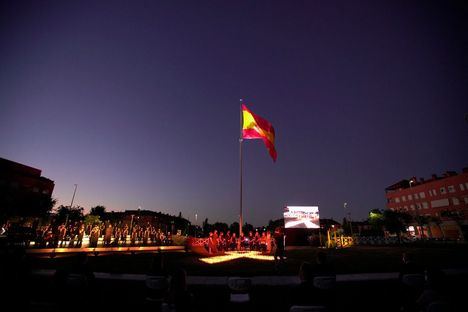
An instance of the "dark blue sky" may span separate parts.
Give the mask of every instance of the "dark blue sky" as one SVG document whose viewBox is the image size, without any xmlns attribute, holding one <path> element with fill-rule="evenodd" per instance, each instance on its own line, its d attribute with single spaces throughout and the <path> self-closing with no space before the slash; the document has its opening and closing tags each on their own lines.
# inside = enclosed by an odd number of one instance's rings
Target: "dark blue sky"
<svg viewBox="0 0 468 312">
<path fill-rule="evenodd" d="M 468 123 L 463 119 L 468 107 L 468 59 L 467 10 L 459 2 L 441 1 L 304 1 L 286 2 L 264 1 L 5 1 L 0 4 L 0 156 L 39 168 L 57 184 L 54 193 L 60 204 L 69 205 L 75 182 L 79 185 L 74 203 L 88 208 L 101 203 L 111 210 L 148 209 L 183 215 L 194 221 L 195 212 L 200 220 L 232 222 L 238 220 L 239 172 L 238 151 L 239 119 L 239 99 L 243 98 L 251 110 L 270 121 L 276 129 L 277 163 L 273 163 L 261 141 L 249 141 L 244 144 L 245 176 L 245 221 L 258 226 L 281 216 L 283 205 L 319 205 L 322 217 L 343 218 L 343 202 L 347 202 L 353 219 L 363 219 L 371 208 L 385 208 L 384 188 L 395 182 L 414 175 L 424 177 L 468 166 Z"/>
</svg>

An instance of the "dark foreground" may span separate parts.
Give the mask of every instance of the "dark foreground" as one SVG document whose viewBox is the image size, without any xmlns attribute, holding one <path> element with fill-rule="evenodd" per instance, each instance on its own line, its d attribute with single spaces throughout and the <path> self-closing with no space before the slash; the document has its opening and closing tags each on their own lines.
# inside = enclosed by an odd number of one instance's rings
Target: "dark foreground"
<svg viewBox="0 0 468 312">
<path fill-rule="evenodd" d="M 69 289 L 58 285 L 53 276 L 54 272 L 69 267 L 72 261 L 70 257 L 56 257 L 52 259 L 46 256 L 28 257 L 24 263 L 9 264 L 16 275 L 25 284 L 9 288 L 3 282 L 2 301 L 5 307 L 10 303 L 17 309 L 24 308 L 30 311 L 102 310 L 111 311 L 154 311 L 158 308 L 146 301 L 147 291 L 145 284 L 145 274 L 154 270 L 155 257 L 160 263 L 161 255 L 146 254 L 118 254 L 98 256 L 89 255 L 89 269 L 94 272 L 96 277 L 92 285 L 82 289 Z M 286 263 L 278 272 L 272 262 L 266 262 L 244 259 L 213 265 L 204 264 L 198 260 L 198 256 L 191 253 L 172 253 L 162 254 L 164 274 L 169 274 L 178 268 L 183 268 L 187 271 L 189 290 L 192 294 L 191 310 L 196 311 L 287 311 L 294 304 L 299 280 L 297 276 L 300 264 L 304 261 L 313 262 L 317 249 L 310 248 L 288 250 Z M 328 253 L 338 275 L 336 288 L 327 295 L 331 310 L 342 311 L 399 311 L 403 299 L 401 286 L 397 276 L 401 254 L 406 248 L 367 247 L 342 250 L 330 250 Z M 460 246 L 456 248 L 410 248 L 416 259 L 423 267 L 438 266 L 447 272 L 444 282 L 444 292 L 454 311 L 466 310 L 466 294 L 468 253 L 466 249 Z M 230 291 L 227 285 L 228 276 L 264 277 L 262 282 L 254 283 L 249 293 L 251 299 L 248 304 L 235 304 L 230 302 Z M 374 277 L 363 272 L 395 272 L 390 274 Z M 275 282 L 268 282 L 268 276 L 272 276 Z M 2 264 L 3 271 L 9 269 Z M 209 276 L 219 276 L 210 279 Z"/>
</svg>

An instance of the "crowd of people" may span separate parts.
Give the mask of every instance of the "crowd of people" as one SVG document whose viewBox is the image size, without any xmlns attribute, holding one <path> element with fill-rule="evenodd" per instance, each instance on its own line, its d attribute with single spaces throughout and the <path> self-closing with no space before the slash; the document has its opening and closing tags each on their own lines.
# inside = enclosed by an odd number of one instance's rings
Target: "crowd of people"
<svg viewBox="0 0 468 312">
<path fill-rule="evenodd" d="M 209 233 L 208 239 L 205 245 L 206 250 L 211 254 L 216 254 L 220 252 L 226 251 L 243 250 L 253 250 L 265 252 L 270 252 L 272 245 L 272 238 L 270 232 L 262 232 L 264 233 L 255 232 L 255 234 L 251 231 L 246 235 L 242 235 L 238 236 L 234 233 L 227 231 L 225 235 L 224 232 L 219 232 L 215 230 Z"/>
<path fill-rule="evenodd" d="M 68 247 L 72 248 L 89 247 L 98 247 L 98 244 L 103 247 L 129 246 L 142 245 L 172 245 L 172 236 L 170 232 L 165 233 L 161 229 L 149 223 L 142 225 L 139 224 L 131 225 L 121 222 L 116 223 L 104 222 L 97 224 L 86 224 L 82 222 L 72 222 L 74 223 L 46 224 L 37 226 L 29 225 L 23 226 L 19 228 L 14 225 L 7 223 L 2 226 L 2 235 L 6 236 L 13 244 L 20 244 L 28 247 L 32 246 L 42 248 L 59 248 Z M 84 241 L 89 242 L 88 246 L 84 246 Z"/>
<path fill-rule="evenodd" d="M 284 236 L 282 228 L 278 227 L 272 235 L 269 231 L 260 232 L 258 231 L 255 232 L 251 231 L 246 235 L 242 234 L 238 236 L 230 231 L 225 232 L 219 232 L 216 230 L 210 232 L 204 247 L 209 254 L 217 254 L 226 251 L 258 251 L 269 254 L 273 252 L 279 257 L 283 258 L 284 250 Z"/>
</svg>

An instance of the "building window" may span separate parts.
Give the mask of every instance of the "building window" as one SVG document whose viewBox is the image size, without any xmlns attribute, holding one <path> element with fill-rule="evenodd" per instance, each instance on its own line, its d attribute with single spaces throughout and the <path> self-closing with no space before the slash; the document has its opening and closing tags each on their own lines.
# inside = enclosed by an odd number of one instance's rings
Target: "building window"
<svg viewBox="0 0 468 312">
<path fill-rule="evenodd" d="M 421 205 L 419 203 L 417 204 L 416 205 L 418 210 L 421 209 Z"/>
<path fill-rule="evenodd" d="M 465 190 L 464 184 L 459 184 L 460 190 L 463 191 Z"/>
<path fill-rule="evenodd" d="M 440 199 L 431 201 L 431 207 L 434 208 L 445 207 L 450 205 L 448 198 L 442 198 L 444 199 Z"/>
<path fill-rule="evenodd" d="M 466 183 L 465 184 L 465 189 L 468 189 L 468 182 Z"/>
<path fill-rule="evenodd" d="M 44 190 L 43 189 L 42 194 L 48 194 L 49 193 L 48 190 Z"/>
<path fill-rule="evenodd" d="M 419 195 L 420 198 L 423 199 L 425 198 L 425 193 L 424 192 L 420 192 Z"/>
<path fill-rule="evenodd" d="M 441 187 L 440 189 L 440 193 L 443 194 L 447 193 L 446 192 L 446 191 L 445 187 Z"/>
<path fill-rule="evenodd" d="M 436 196 L 437 194 L 436 190 L 434 188 L 432 191 L 433 196 Z"/>
<path fill-rule="evenodd" d="M 408 195 L 408 200 L 412 200 L 412 195 L 410 195 L 412 194 Z"/>
<path fill-rule="evenodd" d="M 406 201 L 406 196 L 402 196 L 402 200 L 403 202 Z"/>
<path fill-rule="evenodd" d="M 415 192 L 414 197 L 415 199 L 419 199 L 417 192 L 416 194 Z"/>
<path fill-rule="evenodd" d="M 395 198 L 395 203 L 399 203 L 400 201 L 398 197 Z"/>
<path fill-rule="evenodd" d="M 464 197 L 464 200 L 465 204 L 468 204 L 468 197 Z"/>
<path fill-rule="evenodd" d="M 452 198 L 453 205 L 459 205 L 460 203 L 459 199 L 457 198 Z"/>
<path fill-rule="evenodd" d="M 428 203 L 426 202 L 422 202 L 422 206 L 424 209 L 428 209 Z"/>
<path fill-rule="evenodd" d="M 408 210 L 408 206 L 405 205 L 404 208 L 405 211 Z"/>
<path fill-rule="evenodd" d="M 412 203 L 410 206 L 411 210 L 415 210 L 415 207 Z"/>
<path fill-rule="evenodd" d="M 453 185 L 449 185 L 451 186 L 448 186 L 448 192 L 450 193 L 454 193 L 455 191 L 455 187 Z"/>
</svg>

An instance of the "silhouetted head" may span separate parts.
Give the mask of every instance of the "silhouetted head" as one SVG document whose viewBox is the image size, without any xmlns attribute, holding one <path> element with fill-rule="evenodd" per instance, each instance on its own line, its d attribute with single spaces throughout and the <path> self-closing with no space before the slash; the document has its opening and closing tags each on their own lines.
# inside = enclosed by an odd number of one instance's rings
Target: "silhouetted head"
<svg viewBox="0 0 468 312">
<path fill-rule="evenodd" d="M 309 282 L 313 279 L 311 278 L 312 274 L 312 267 L 311 263 L 307 262 L 303 262 L 300 267 L 299 273 L 299 277 L 302 283 L 303 282 Z"/>
<path fill-rule="evenodd" d="M 277 226 L 279 227 L 276 227 L 274 232 L 276 233 L 274 234 L 280 235 L 278 234 L 282 234 L 283 231 L 281 227 Z"/>
<path fill-rule="evenodd" d="M 182 268 L 177 268 L 172 275 L 172 277 L 171 281 L 175 291 L 181 291 L 186 290 L 187 286 L 186 281 L 186 271 Z"/>
<path fill-rule="evenodd" d="M 316 260 L 318 264 L 325 264 L 327 261 L 327 254 L 325 252 L 319 251 L 321 252 L 318 252 L 316 256 Z"/>
<path fill-rule="evenodd" d="M 428 267 L 425 273 L 425 277 L 428 285 L 432 287 L 438 287 L 444 284 L 445 274 L 443 271 L 436 267 Z"/>
<path fill-rule="evenodd" d="M 406 252 L 405 251 L 402 255 L 402 259 L 403 263 L 407 264 L 408 263 L 414 262 L 414 259 L 413 254 Z"/>
</svg>

